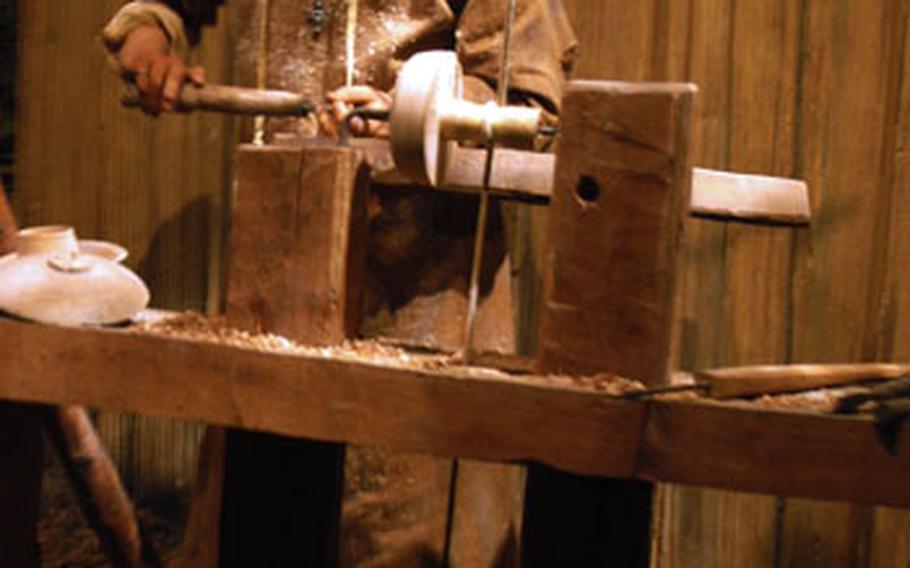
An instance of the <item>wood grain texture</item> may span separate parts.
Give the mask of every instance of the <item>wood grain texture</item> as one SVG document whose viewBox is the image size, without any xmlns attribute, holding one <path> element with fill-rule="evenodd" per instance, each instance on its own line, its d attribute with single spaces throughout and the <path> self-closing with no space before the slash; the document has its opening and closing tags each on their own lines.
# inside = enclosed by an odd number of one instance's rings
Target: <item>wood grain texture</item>
<svg viewBox="0 0 910 568">
<path fill-rule="evenodd" d="M 336 344 L 356 335 L 359 330 L 366 268 L 367 203 L 369 196 L 369 173 L 361 152 L 313 142 L 302 146 L 240 146 L 237 152 L 234 206 L 232 210 L 226 314 L 229 323 L 254 332 L 276 333 L 309 344 Z M 226 433 L 223 467 L 224 503 L 213 510 L 210 523 L 221 523 L 219 562 L 223 565 L 286 564 L 305 558 L 317 565 L 337 565 L 345 452 L 343 445 L 231 429 Z"/>
<path fill-rule="evenodd" d="M 682 267 L 683 227 L 689 212 L 691 173 L 688 151 L 693 86 L 679 83 L 572 82 L 568 84 L 563 99 L 550 220 L 550 228 L 538 356 L 541 372 L 592 373 L 609 370 L 656 385 L 666 383 L 675 356 Z M 573 565 L 601 565 L 612 561 L 625 566 L 648 566 L 650 552 L 653 492 L 651 484 L 579 477 L 541 467 L 529 468 L 522 555 L 526 566 L 548 566 L 560 561 Z"/>
<path fill-rule="evenodd" d="M 792 352 L 793 361 L 863 361 L 877 358 L 878 328 L 889 317 L 881 308 L 880 291 L 889 268 L 886 262 L 890 225 L 884 212 L 892 191 L 893 153 L 907 23 L 907 2 L 809 2 L 804 6 L 802 43 L 805 56 L 801 67 L 798 145 L 798 167 L 812 188 L 812 205 L 817 221 L 809 232 L 798 235 L 793 273 L 794 302 Z M 788 504 L 783 522 L 782 563 L 791 566 L 864 566 L 870 556 L 873 512 L 848 506 L 817 505 L 796 502 Z M 907 562 L 897 557 L 895 566 Z"/>
<path fill-rule="evenodd" d="M 0 398 L 56 404 L 76 404 L 185 419 L 318 440 L 376 445 L 386 448 L 495 461 L 535 461 L 582 475 L 705 484 L 727 488 L 901 505 L 910 505 L 910 488 L 903 482 L 910 458 L 906 451 L 893 458 L 877 440 L 872 420 L 766 410 L 741 404 L 674 400 L 622 401 L 592 390 L 558 387 L 545 379 L 495 376 L 466 369 L 411 369 L 308 355 L 276 354 L 198 342 L 115 331 L 49 327 L 12 321 L 0 321 Z M 552 416 L 560 417 L 561 428 L 552 428 Z"/>
<path fill-rule="evenodd" d="M 724 219 L 733 219 L 738 218 L 757 222 L 766 221 L 770 223 L 804 225 L 809 224 L 811 217 L 808 198 L 808 188 L 804 182 L 784 178 L 758 175 L 740 174 L 700 168 L 695 168 L 693 172 L 693 186 L 691 208 L 691 214 Z"/>
<path fill-rule="evenodd" d="M 428 194 L 424 188 L 411 192 L 394 187 L 375 192 L 373 230 L 370 239 L 370 272 L 367 283 L 372 316 L 363 332 L 449 346 L 461 345 L 464 327 L 465 285 L 470 256 L 470 234 L 466 229 L 475 217 L 472 198 Z M 350 447 L 347 453 L 346 501 L 343 522 L 342 564 L 361 565 L 384 561 L 392 565 L 443 561 L 449 510 L 451 460 L 396 454 L 379 449 Z M 323 92 L 342 84 L 344 57 L 344 12 L 326 3 L 328 20 L 323 33 L 314 33 L 298 0 L 271 0 L 269 17 L 267 85 L 303 93 L 314 100 L 321 100 Z M 445 2 L 432 2 L 362 3 L 358 28 L 357 75 L 380 88 L 392 86 L 385 70 L 389 55 L 400 47 L 410 52 L 413 38 L 445 22 Z M 509 275 L 500 235 L 491 235 L 485 255 L 491 278 L 484 277 L 484 290 L 493 289 L 482 305 L 477 332 L 501 349 L 513 349 L 510 326 Z M 258 18 L 259 1 L 241 1 L 231 4 L 236 21 L 241 22 L 236 69 L 239 84 L 253 84 L 258 50 L 257 27 L 245 24 Z M 470 499 L 454 504 L 454 515 L 468 526 L 479 521 L 495 524 L 515 516 L 515 508 L 501 507 L 507 499 L 483 503 L 489 507 L 470 506 Z M 521 483 L 521 478 L 503 468 L 482 468 L 458 485 L 469 497 L 472 483 L 480 493 L 502 487 L 500 476 Z M 315 122 L 269 120 L 267 132 L 314 132 Z M 463 552 L 494 557 L 501 547 L 488 538 Z M 460 557 L 458 536 L 451 538 L 453 561 Z M 467 472 L 470 465 L 458 469 Z"/>
<path fill-rule="evenodd" d="M 692 161 L 697 166 L 791 177 L 793 144 L 796 62 L 800 16 L 798 3 L 721 0 L 659 0 L 635 3 L 637 29 L 619 33 L 651 39 L 649 44 L 622 41 L 613 33 L 603 33 L 614 17 L 612 13 L 633 10 L 626 3 L 566 1 L 581 41 L 578 77 L 693 81 L 699 88 L 693 120 Z M 691 219 L 687 225 L 686 279 L 681 360 L 683 369 L 732 364 L 787 361 L 790 238 L 790 231 Z M 775 499 L 680 487 L 665 487 L 659 492 L 658 521 L 662 526 L 655 543 L 655 563 L 661 566 L 770 566 L 774 564 L 777 509 Z"/>
<path fill-rule="evenodd" d="M 884 269 L 874 319 L 877 336 L 877 354 L 881 359 L 899 360 L 910 356 L 910 288 L 906 284 L 910 275 L 910 263 L 905 262 L 910 254 L 910 210 L 900 204 L 910 201 L 910 163 L 907 152 L 910 134 L 910 44 L 906 29 L 903 35 L 903 68 L 901 76 L 900 96 L 895 125 L 893 146 L 890 150 L 892 162 L 890 197 L 879 204 L 879 222 L 888 227 L 888 241 L 877 250 L 884 253 L 880 265 Z M 869 567 L 882 568 L 910 563 L 910 511 L 880 507 L 875 511 L 870 546 Z"/>
<path fill-rule="evenodd" d="M 350 149 L 316 145 L 259 147 L 248 145 L 239 147 L 236 166 L 237 188 L 232 219 L 226 317 L 231 324 L 255 332 L 271 332 L 309 343 L 335 344 L 357 334 L 362 316 L 364 273 L 366 269 L 367 203 L 369 196 L 369 174 L 361 154 Z"/>
<path fill-rule="evenodd" d="M 838 385 L 847 385 L 872 380 L 891 380 L 898 379 L 910 374 L 910 364 L 871 363 L 853 363 L 855 364 L 773 365 L 734 367 L 696 371 L 694 375 L 698 381 L 707 383 L 710 387 L 711 398 L 744 398 L 776 393 L 807 391 Z"/>
<path fill-rule="evenodd" d="M 691 222 L 684 360 L 689 367 L 743 362 L 884 360 L 902 357 L 910 334 L 910 295 L 906 292 L 908 233 L 907 208 L 895 205 L 906 201 L 906 111 L 910 93 L 896 66 L 907 65 L 906 2 L 749 2 L 741 0 L 680 0 L 636 3 L 636 7 L 566 0 L 581 42 L 578 72 L 584 77 L 692 80 L 701 86 L 695 141 L 695 164 L 719 168 L 744 168 L 767 172 L 770 158 L 777 174 L 804 176 L 809 182 L 816 227 L 793 242 L 792 266 L 786 266 L 786 239 L 752 229 L 734 234 L 720 223 Z M 775 527 L 775 505 L 770 499 L 755 509 L 741 507 L 743 497 L 684 489 L 668 498 L 661 544 L 661 564 L 685 566 L 774 565 L 843 565 L 870 558 L 875 566 L 905 565 L 897 527 L 904 526 L 896 510 L 878 511 L 874 516 L 850 513 L 849 508 L 824 505 L 811 515 L 813 503 L 793 503 L 782 532 Z M 743 305 L 753 324 L 726 330 L 736 305 Z M 616 18 L 630 18 L 642 28 L 602 33 Z M 768 324 L 764 313 L 777 313 L 783 300 L 787 321 Z M 655 39 L 648 49 L 629 35 Z M 774 95 L 795 89 L 792 98 Z M 747 290 L 751 278 L 763 284 Z M 780 290 L 779 283 L 791 284 L 792 291 Z M 744 128 L 757 120 L 758 132 Z M 754 89 L 763 72 L 766 83 Z M 871 545 L 862 541 L 872 531 Z"/>
<path fill-rule="evenodd" d="M 545 386 L 527 388 L 523 383 L 426 370 L 406 371 L 314 357 L 281 355 L 108 330 L 77 330 L 4 321 L 0 323 L 0 356 L 18 350 L 19 357 L 0 357 L 1 397 L 87 399 L 96 407 L 114 407 L 156 415 L 201 419 L 209 423 L 329 441 L 364 443 L 383 447 L 502 461 L 536 459 L 586 473 L 628 473 L 635 456 L 629 443 L 615 443 L 617 439 L 637 438 L 639 428 L 617 428 L 607 436 L 605 417 L 616 411 L 610 420 L 634 425 L 642 419 L 642 406 L 605 400 L 594 392 L 564 391 Z M 565 428 L 553 429 L 547 416 L 560 415 Z M 541 439 L 567 436 L 576 433 L 546 448 Z M 20 346 L 31 343 L 36 352 L 25 354 Z M 86 380 L 69 380 L 73 376 L 87 376 Z"/>
<path fill-rule="evenodd" d="M 100 0 L 63 4 L 50 0 L 21 2 L 18 30 L 21 49 L 18 69 L 16 178 L 15 208 L 23 224 L 71 223 L 82 237 L 107 239 L 123 244 L 131 252 L 126 264 L 137 270 L 149 285 L 156 305 L 180 309 L 219 306 L 221 259 L 229 166 L 230 120 L 220 116 L 166 117 L 156 120 L 120 107 L 122 85 L 106 63 L 98 37 L 103 24 L 124 3 L 119 0 Z M 200 427 L 103 413 L 99 419 L 100 433 L 136 499 L 172 498 L 192 483 Z M 206 67 L 210 80 L 226 80 L 229 56 L 227 27 L 221 26 L 210 30 L 190 58 Z"/>
<path fill-rule="evenodd" d="M 591 373 L 607 370 L 654 384 L 666 383 L 670 366 L 682 246 L 682 227 L 688 212 L 691 171 L 687 157 L 690 107 L 694 89 L 686 84 L 599 83 L 576 81 L 569 83 L 564 98 L 553 199 L 550 208 L 550 233 L 546 285 L 539 344 L 540 367 L 548 372 Z"/>
</svg>

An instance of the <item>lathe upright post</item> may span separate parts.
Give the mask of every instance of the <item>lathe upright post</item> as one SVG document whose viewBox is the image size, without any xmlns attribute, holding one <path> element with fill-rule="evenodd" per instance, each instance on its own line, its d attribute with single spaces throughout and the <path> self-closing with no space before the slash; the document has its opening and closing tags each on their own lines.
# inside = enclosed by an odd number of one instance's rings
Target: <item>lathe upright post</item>
<svg viewBox="0 0 910 568">
<path fill-rule="evenodd" d="M 687 84 L 573 82 L 564 96 L 550 224 L 545 297 L 541 321 L 539 364 L 541 372 L 574 374 L 615 373 L 655 386 L 665 383 L 673 366 L 678 335 L 681 262 L 684 222 L 688 214 L 691 170 L 688 155 L 690 113 L 695 87 Z M 645 566 L 649 565 L 652 487 L 649 483 L 589 478 L 567 474 L 540 465 L 529 468 L 523 544 L 524 566 L 583 565 Z M 559 428 L 560 416 L 553 416 L 553 428 Z"/>
</svg>

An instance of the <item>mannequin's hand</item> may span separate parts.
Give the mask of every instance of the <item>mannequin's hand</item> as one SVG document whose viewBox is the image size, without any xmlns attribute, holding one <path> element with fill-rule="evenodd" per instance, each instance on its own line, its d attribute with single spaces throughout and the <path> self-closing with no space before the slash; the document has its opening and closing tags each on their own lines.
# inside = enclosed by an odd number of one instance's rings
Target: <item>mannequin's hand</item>
<svg viewBox="0 0 910 568">
<path fill-rule="evenodd" d="M 201 68 L 187 68 L 179 57 L 171 53 L 168 37 L 160 27 L 153 25 L 145 25 L 136 28 L 127 36 L 120 50 L 115 56 L 125 80 L 135 83 L 140 93 L 141 106 L 146 113 L 156 116 L 163 110 L 170 111 L 177 110 L 177 100 L 184 83 L 191 82 L 200 87 L 205 83 L 205 71 Z"/>
<path fill-rule="evenodd" d="M 388 111 L 391 105 L 392 99 L 391 95 L 368 86 L 362 86 L 343 87 L 327 94 L 327 98 L 330 104 L 328 108 L 321 110 L 318 114 L 319 123 L 322 130 L 332 136 L 337 136 L 341 122 L 347 113 L 357 107 L 367 108 L 373 110 Z M 375 120 L 364 120 L 356 116 L 351 122 L 351 133 L 356 136 L 371 136 L 386 139 L 389 135 L 389 127 L 388 122 Z"/>
</svg>

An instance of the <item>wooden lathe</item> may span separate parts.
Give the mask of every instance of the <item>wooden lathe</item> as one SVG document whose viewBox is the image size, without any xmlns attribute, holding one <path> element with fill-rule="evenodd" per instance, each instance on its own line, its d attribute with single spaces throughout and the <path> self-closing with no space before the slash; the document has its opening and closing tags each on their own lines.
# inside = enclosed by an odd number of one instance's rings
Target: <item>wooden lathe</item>
<svg viewBox="0 0 910 568">
<path fill-rule="evenodd" d="M 573 525 L 604 534 L 605 527 L 590 524 L 598 483 L 611 479 L 679 483 L 765 493 L 910 507 L 910 491 L 902 482 L 910 464 L 906 450 L 893 456 L 877 441 L 872 419 L 766 407 L 747 400 L 721 401 L 695 394 L 636 396 L 595 388 L 586 377 L 615 374 L 654 387 L 667 386 L 677 369 L 676 348 L 681 332 L 680 298 L 685 219 L 691 213 L 783 222 L 807 222 L 806 200 L 784 181 L 695 170 L 696 196 L 689 194 L 694 174 L 688 157 L 689 123 L 695 90 L 691 85 L 577 81 L 568 84 L 563 101 L 555 156 L 518 150 L 497 151 L 490 187 L 498 195 L 547 204 L 551 216 L 538 355 L 518 366 L 513 358 L 487 357 L 474 364 L 414 365 L 420 354 L 392 359 L 373 359 L 342 350 L 269 350 L 117 329 L 64 328 L 0 319 L 0 398 L 31 403 L 79 405 L 181 419 L 339 444 L 375 445 L 391 449 L 484 460 L 535 464 L 526 507 L 539 509 L 524 526 L 529 566 L 559 557 L 567 565 L 585 551 L 562 549 L 557 536 Z M 279 333 L 306 344 L 335 345 L 356 336 L 360 324 L 369 184 L 428 183 L 443 189 L 475 191 L 481 186 L 483 151 L 450 144 L 443 165 L 420 158 L 415 166 L 434 173 L 414 181 L 414 166 L 396 169 L 387 143 L 354 141 L 349 145 L 241 146 L 237 152 L 235 197 L 227 290 L 227 318 L 233 327 Z M 649 492 L 616 508 L 647 507 Z M 730 198 L 730 187 L 744 187 L 743 199 Z"/>
</svg>

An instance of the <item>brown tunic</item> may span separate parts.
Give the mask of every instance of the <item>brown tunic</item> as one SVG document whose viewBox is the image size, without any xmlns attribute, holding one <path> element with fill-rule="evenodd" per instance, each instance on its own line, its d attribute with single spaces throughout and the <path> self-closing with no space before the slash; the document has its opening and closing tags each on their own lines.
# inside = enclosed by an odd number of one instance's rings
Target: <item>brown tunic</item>
<svg viewBox="0 0 910 568">
<path fill-rule="evenodd" d="M 502 0 L 359 0 L 357 62 L 360 82 L 386 88 L 391 87 L 387 61 L 394 58 L 403 59 L 417 51 L 437 47 L 457 50 L 466 75 L 479 77 L 494 86 L 498 75 L 506 2 Z M 510 80 L 514 87 L 539 99 L 548 109 L 557 109 L 563 77 L 572 63 L 576 41 L 560 0 L 519 0 L 512 40 L 512 69 Z M 287 58 L 306 61 L 309 67 L 318 67 L 313 58 L 328 50 L 327 89 L 340 86 L 343 76 L 343 19 L 345 0 L 321 0 L 329 19 L 324 32 L 330 43 L 340 43 L 327 49 L 312 49 L 307 41 L 300 41 L 300 27 L 313 28 L 307 21 L 307 10 L 315 5 L 314 0 L 295 0 L 288 2 L 275 0 L 272 8 L 276 14 L 287 11 L 289 17 L 274 17 L 271 21 L 269 58 L 271 67 L 283 69 L 285 77 L 274 77 L 269 86 L 299 86 L 302 77 L 292 77 L 294 69 Z M 191 41 L 198 39 L 201 26 L 213 23 L 222 0 L 163 0 L 182 16 Z M 239 0 L 246 30 L 255 35 L 254 17 L 255 3 Z M 256 54 L 256 49 L 240 49 L 241 53 Z M 284 28 L 288 25 L 295 29 L 288 33 Z"/>
<path fill-rule="evenodd" d="M 460 347 L 477 199 L 402 188 L 378 188 L 368 250 L 370 313 L 364 332 L 450 346 Z M 341 564 L 363 566 L 407 566 L 441 564 L 451 460 L 393 454 L 381 450 L 349 447 L 347 457 Z M 505 0 L 358 0 L 355 82 L 386 89 L 393 87 L 392 59 L 403 60 L 415 52 L 436 48 L 457 50 L 465 72 L 465 96 L 477 101 L 491 97 L 499 72 Z M 321 0 L 328 18 L 321 28 L 308 23 L 307 10 L 315 5 L 314 0 L 269 0 L 266 87 L 296 91 L 315 101 L 345 82 L 345 0 Z M 555 114 L 558 110 L 562 84 L 576 44 L 560 0 L 519 0 L 512 43 L 510 80 L 513 102 L 538 105 Z M 515 501 L 521 502 L 521 469 L 465 463 L 460 468 L 458 501 L 471 510 L 462 518 L 459 503 L 455 508 L 463 536 L 454 535 L 452 554 L 466 565 L 491 564 L 494 553 L 512 554 L 505 543 L 515 544 Z M 509 276 L 502 216 L 494 205 L 484 256 L 483 303 L 477 336 L 482 347 L 507 350 L 513 347 Z M 230 0 L 235 27 L 239 32 L 234 79 L 241 84 L 256 85 L 260 53 L 258 1 Z M 218 0 L 166 0 L 185 17 L 189 36 L 198 36 L 199 26 L 214 19 Z M 267 130 L 270 136 L 306 134 L 297 120 L 271 120 Z M 470 544 L 457 550 L 462 538 Z"/>
</svg>

